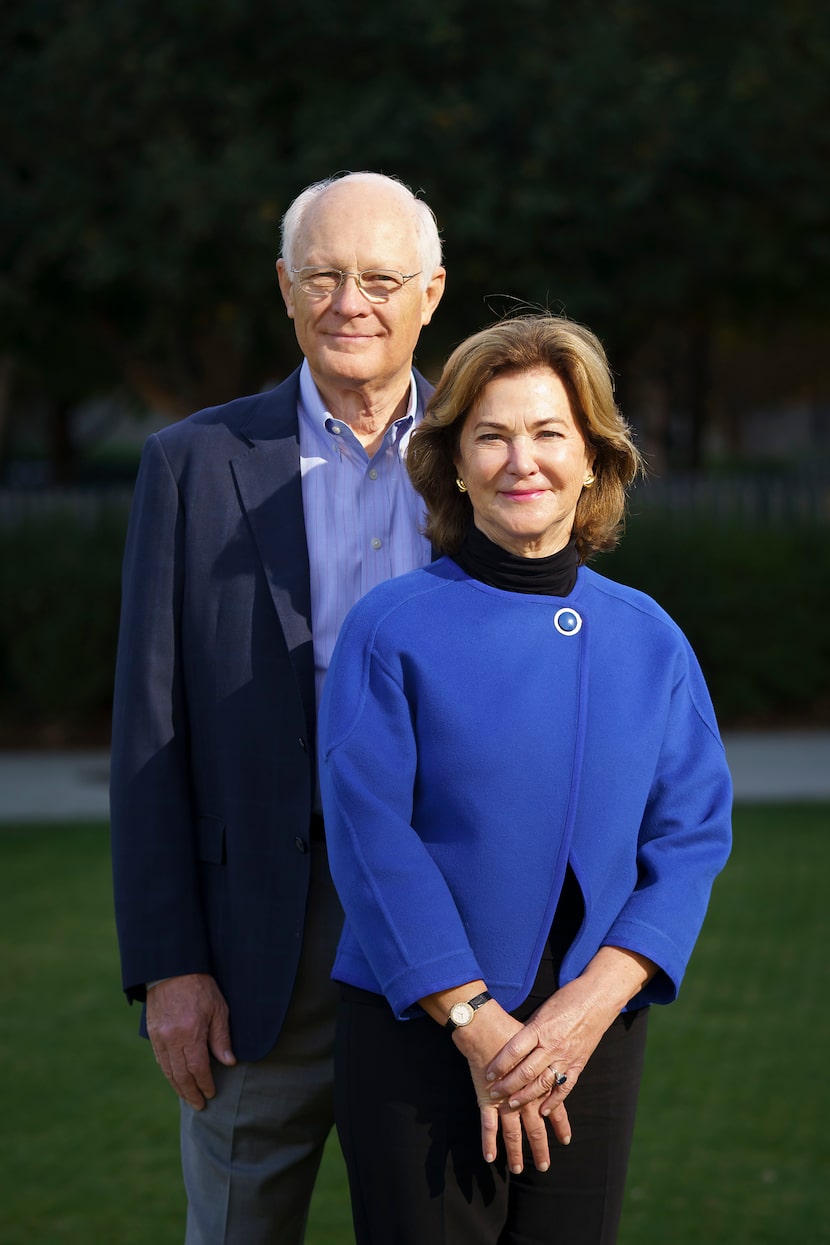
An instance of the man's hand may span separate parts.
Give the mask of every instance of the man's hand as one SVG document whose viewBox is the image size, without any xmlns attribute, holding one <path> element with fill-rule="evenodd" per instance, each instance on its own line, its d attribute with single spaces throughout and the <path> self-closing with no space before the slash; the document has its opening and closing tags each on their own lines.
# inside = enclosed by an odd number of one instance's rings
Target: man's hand
<svg viewBox="0 0 830 1245">
<path fill-rule="evenodd" d="M 190 974 L 162 980 L 148 990 L 146 1004 L 146 1023 L 156 1059 L 176 1093 L 198 1111 L 216 1094 L 210 1064 L 210 1054 L 227 1067 L 237 1062 L 231 1047 L 227 1005 L 213 977 L 206 974 Z"/>
</svg>

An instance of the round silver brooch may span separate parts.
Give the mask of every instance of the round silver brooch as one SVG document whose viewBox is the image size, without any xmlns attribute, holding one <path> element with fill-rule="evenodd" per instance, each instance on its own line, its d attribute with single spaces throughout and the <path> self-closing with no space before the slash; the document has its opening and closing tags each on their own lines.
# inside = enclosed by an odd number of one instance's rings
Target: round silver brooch
<svg viewBox="0 0 830 1245">
<path fill-rule="evenodd" d="M 583 621 L 581 615 L 571 608 L 565 607 L 557 611 L 554 617 L 554 625 L 558 632 L 564 636 L 571 636 L 575 635 L 580 631 Z"/>
</svg>

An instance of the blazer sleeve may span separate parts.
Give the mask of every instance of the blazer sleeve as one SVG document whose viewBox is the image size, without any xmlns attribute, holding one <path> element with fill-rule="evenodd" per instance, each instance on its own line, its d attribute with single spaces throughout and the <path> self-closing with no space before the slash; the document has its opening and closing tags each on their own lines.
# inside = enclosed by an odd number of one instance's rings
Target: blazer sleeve
<svg viewBox="0 0 830 1245">
<path fill-rule="evenodd" d="M 136 483 L 123 564 L 121 617 L 115 679 L 111 763 L 111 829 L 115 912 L 122 966 L 123 985 L 129 999 L 144 999 L 146 981 L 187 973 L 209 971 L 208 947 L 199 893 L 193 809 L 191 803 L 186 695 L 183 673 L 181 629 L 186 513 L 160 438 L 154 436 L 146 443 Z"/>
</svg>

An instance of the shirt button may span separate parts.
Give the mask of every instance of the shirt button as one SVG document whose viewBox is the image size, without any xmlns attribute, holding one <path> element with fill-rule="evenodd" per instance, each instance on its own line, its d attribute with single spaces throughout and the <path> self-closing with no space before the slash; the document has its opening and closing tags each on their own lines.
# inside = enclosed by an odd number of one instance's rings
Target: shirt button
<svg viewBox="0 0 830 1245">
<path fill-rule="evenodd" d="M 301 837 L 297 836 L 294 840 L 295 849 L 300 853 L 303 854 L 307 853 L 307 845 Z"/>
<path fill-rule="evenodd" d="M 341 425 L 337 424 L 331 424 L 331 432 L 336 435 L 340 435 L 342 431 Z"/>
<path fill-rule="evenodd" d="M 376 537 L 372 539 L 371 543 L 372 549 L 378 550 L 382 547 L 382 543 L 381 539 Z"/>
</svg>

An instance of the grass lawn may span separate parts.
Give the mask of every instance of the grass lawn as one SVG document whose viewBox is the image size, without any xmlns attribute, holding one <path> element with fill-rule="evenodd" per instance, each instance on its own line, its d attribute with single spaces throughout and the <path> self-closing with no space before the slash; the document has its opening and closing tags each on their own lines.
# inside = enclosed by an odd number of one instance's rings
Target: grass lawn
<svg viewBox="0 0 830 1245">
<path fill-rule="evenodd" d="M 679 1001 L 671 1008 L 655 1009 L 620 1245 L 819 1245 L 830 1240 L 830 1152 L 826 1053 L 830 1046 L 830 994 L 827 967 L 830 921 L 825 882 L 830 875 L 830 808 L 824 805 L 738 807 L 734 855 L 715 890 L 712 907 Z M 181 1245 L 184 1207 L 178 1170 L 176 1101 L 156 1068 L 149 1047 L 136 1037 L 137 1013 L 121 1001 L 110 897 L 108 838 L 105 826 L 0 828 L 0 1058 L 4 1072 L 3 1126 L 0 1130 L 0 1245 Z M 307 1245 L 349 1245 L 352 1239 L 342 1161 L 331 1145 L 315 1197 Z"/>
</svg>

